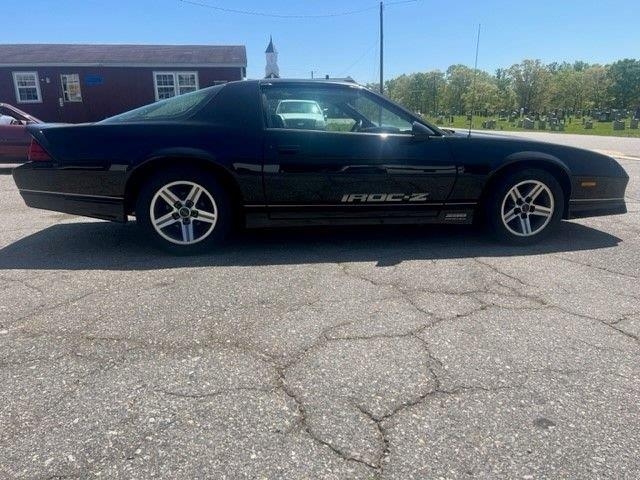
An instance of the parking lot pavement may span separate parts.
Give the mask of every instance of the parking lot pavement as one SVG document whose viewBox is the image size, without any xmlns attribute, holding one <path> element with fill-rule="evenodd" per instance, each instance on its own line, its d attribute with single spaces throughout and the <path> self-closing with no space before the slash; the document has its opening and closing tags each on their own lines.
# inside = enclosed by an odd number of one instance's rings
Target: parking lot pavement
<svg viewBox="0 0 640 480">
<path fill-rule="evenodd" d="M 565 222 L 558 237 L 534 248 L 499 247 L 469 227 L 316 229 L 246 232 L 221 251 L 194 258 L 169 257 L 150 248 L 133 225 L 118 225 L 25 208 L 9 176 L 0 178 L 0 478 L 337 478 L 388 479 L 484 477 L 521 478 L 634 478 L 640 467 L 640 161 L 622 161 L 631 176 L 627 215 Z"/>
</svg>

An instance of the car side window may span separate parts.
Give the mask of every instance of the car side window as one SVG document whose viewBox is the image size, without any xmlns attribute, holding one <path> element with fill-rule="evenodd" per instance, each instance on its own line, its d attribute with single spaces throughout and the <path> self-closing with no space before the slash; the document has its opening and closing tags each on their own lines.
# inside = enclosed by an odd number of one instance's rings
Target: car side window
<svg viewBox="0 0 640 480">
<path fill-rule="evenodd" d="M 363 93 L 357 97 L 352 107 L 368 119 L 371 125 L 368 130 L 373 131 L 377 130 L 388 133 L 397 133 L 410 134 L 412 131 L 412 121 L 409 119 L 391 111 L 383 105 L 379 98 L 367 95 Z"/>
<path fill-rule="evenodd" d="M 18 120 L 11 116 L 0 113 L 0 125 L 18 125 L 22 124 Z"/>
<path fill-rule="evenodd" d="M 262 90 L 265 109 L 265 122 L 269 128 L 349 132 L 356 134 L 373 133 L 411 134 L 412 120 L 390 110 L 381 99 L 360 88 L 336 87 L 290 86 L 266 85 Z"/>
</svg>

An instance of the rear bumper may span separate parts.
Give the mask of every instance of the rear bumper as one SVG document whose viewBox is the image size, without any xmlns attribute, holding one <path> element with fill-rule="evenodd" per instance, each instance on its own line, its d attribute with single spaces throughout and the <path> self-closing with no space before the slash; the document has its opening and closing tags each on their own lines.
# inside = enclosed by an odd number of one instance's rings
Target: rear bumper
<svg viewBox="0 0 640 480">
<path fill-rule="evenodd" d="M 42 209 L 118 222 L 125 222 L 124 205 L 123 199 L 114 197 L 108 197 L 72 194 L 60 192 L 56 192 L 38 191 L 26 189 L 18 190 L 28 207 Z"/>
<path fill-rule="evenodd" d="M 21 195 L 27 206 L 35 208 L 119 222 L 125 222 L 127 218 L 125 213 L 124 200 L 122 196 L 112 194 L 114 182 L 100 172 L 86 172 L 78 170 L 62 170 L 45 166 L 41 167 L 28 163 L 13 170 L 13 177 Z"/>
<path fill-rule="evenodd" d="M 569 208 L 568 219 L 623 214 L 628 212 L 624 198 L 608 198 L 606 199 L 574 199 L 569 201 Z"/>
</svg>

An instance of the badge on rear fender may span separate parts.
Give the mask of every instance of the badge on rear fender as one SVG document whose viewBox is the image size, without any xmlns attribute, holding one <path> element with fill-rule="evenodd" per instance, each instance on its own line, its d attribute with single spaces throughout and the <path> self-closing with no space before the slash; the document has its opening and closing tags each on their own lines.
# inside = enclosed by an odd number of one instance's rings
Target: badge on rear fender
<svg viewBox="0 0 640 480">
<path fill-rule="evenodd" d="M 423 202 L 428 201 L 429 193 L 414 193 L 410 194 L 396 193 L 376 193 L 366 194 L 355 193 L 351 194 L 344 194 L 341 200 L 342 203 L 377 203 L 400 202 Z"/>
</svg>

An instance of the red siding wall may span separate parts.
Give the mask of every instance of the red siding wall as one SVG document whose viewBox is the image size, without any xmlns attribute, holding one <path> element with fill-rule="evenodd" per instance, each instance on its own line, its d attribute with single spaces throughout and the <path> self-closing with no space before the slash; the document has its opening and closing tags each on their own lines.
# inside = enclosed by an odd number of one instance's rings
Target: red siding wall
<svg viewBox="0 0 640 480">
<path fill-rule="evenodd" d="M 12 104 L 44 121 L 76 123 L 96 121 L 155 101 L 153 71 L 198 71 L 200 89 L 212 85 L 216 82 L 238 80 L 242 79 L 243 69 L 236 67 L 176 68 L 118 67 L 38 67 L 21 66 L 17 67 L 0 67 L 0 102 Z M 37 71 L 40 81 L 42 103 L 17 103 L 12 74 L 15 71 Z M 75 74 L 80 75 L 82 103 L 64 103 L 61 108 L 59 101 L 62 95 L 60 74 Z M 87 76 L 102 76 L 102 85 L 88 85 L 86 81 Z"/>
</svg>

